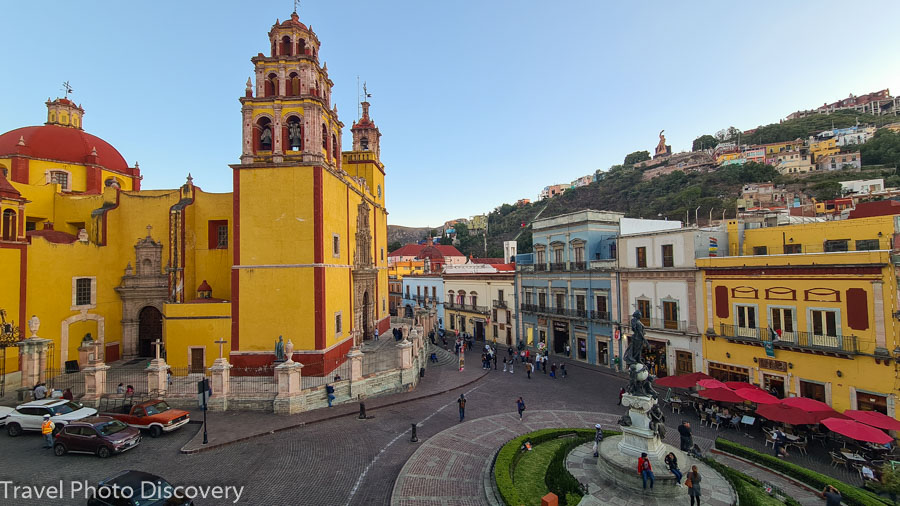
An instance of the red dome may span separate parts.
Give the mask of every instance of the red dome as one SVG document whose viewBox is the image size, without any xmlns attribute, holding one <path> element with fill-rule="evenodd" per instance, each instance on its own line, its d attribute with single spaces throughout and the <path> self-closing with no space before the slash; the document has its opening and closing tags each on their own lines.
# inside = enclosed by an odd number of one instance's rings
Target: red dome
<svg viewBox="0 0 900 506">
<path fill-rule="evenodd" d="M 17 154 L 33 157 L 78 164 L 85 164 L 96 148 L 97 164 L 108 170 L 127 174 L 129 168 L 123 156 L 111 145 L 102 139 L 78 129 L 53 125 L 46 125 L 19 128 L 0 135 L 0 157 Z M 25 146 L 18 146 L 20 138 L 24 139 Z"/>
</svg>

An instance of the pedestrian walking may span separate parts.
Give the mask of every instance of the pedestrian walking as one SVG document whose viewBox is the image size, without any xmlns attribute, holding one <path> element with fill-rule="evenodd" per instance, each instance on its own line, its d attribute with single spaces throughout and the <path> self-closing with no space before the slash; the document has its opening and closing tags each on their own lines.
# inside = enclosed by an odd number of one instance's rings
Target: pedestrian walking
<svg viewBox="0 0 900 506">
<path fill-rule="evenodd" d="M 550 377 L 555 379 L 556 378 L 556 374 L 557 366 L 555 363 L 551 365 L 551 368 Z"/>
<path fill-rule="evenodd" d="M 570 357 L 570 345 L 567 343 L 565 346 L 565 352 L 567 357 Z"/>
<path fill-rule="evenodd" d="M 673 452 L 669 452 L 664 459 L 667 466 L 669 470 L 676 478 L 676 485 L 681 486 L 681 480 L 683 476 L 678 466 L 677 458 Z"/>
<path fill-rule="evenodd" d="M 643 487 L 646 491 L 647 485 L 648 479 L 650 483 L 650 489 L 653 490 L 655 479 L 650 461 L 647 457 L 647 453 L 643 452 L 638 461 L 638 472 L 642 479 Z"/>
<path fill-rule="evenodd" d="M 533 367 L 531 363 L 527 363 L 525 366 L 526 373 L 527 375 L 527 379 L 531 380 L 532 367 Z"/>
<path fill-rule="evenodd" d="M 328 406 L 329 408 L 333 407 L 332 404 L 334 400 L 336 397 L 334 394 L 335 390 L 332 384 L 326 384 L 326 391 Z"/>
<path fill-rule="evenodd" d="M 692 433 L 690 423 L 686 421 L 682 421 L 681 425 L 677 429 L 680 435 L 680 449 L 685 452 L 690 451 L 693 445 L 692 437 Z"/>
<path fill-rule="evenodd" d="M 524 363 L 525 361 L 526 352 L 524 351 L 520 351 L 520 354 L 519 359 L 521 363 Z"/>
<path fill-rule="evenodd" d="M 510 374 L 513 374 L 513 369 L 514 361 L 511 360 L 509 363 L 509 370 Z"/>
<path fill-rule="evenodd" d="M 841 506 L 842 497 L 840 493 L 836 488 L 831 485 L 826 485 L 820 496 L 826 500 L 826 506 Z"/>
<path fill-rule="evenodd" d="M 599 446 L 603 439 L 603 435 L 602 428 L 601 424 L 597 423 L 599 424 L 595 424 L 595 431 L 596 429 L 595 439 L 593 447 L 593 457 L 599 457 Z"/>
<path fill-rule="evenodd" d="M 41 429 L 42 434 L 45 440 L 45 444 L 44 448 L 52 448 L 54 443 L 54 439 L 53 432 L 55 428 L 55 424 L 50 418 L 50 414 L 44 414 Z"/>
<path fill-rule="evenodd" d="M 544 355 L 542 359 L 542 365 L 543 373 L 546 374 L 547 372 L 547 362 L 549 361 L 549 357 L 546 355 Z"/>
<path fill-rule="evenodd" d="M 521 422 L 523 418 L 524 409 L 525 411 L 526 407 L 522 397 L 520 396 L 517 400 L 516 405 L 517 403 L 517 409 L 519 416 Z"/>
<path fill-rule="evenodd" d="M 566 364 L 561 364 L 560 367 L 560 371 L 562 378 L 566 378 L 567 376 L 567 371 L 565 365 Z"/>
<path fill-rule="evenodd" d="M 507 372 L 508 364 L 508 362 L 506 358 L 504 358 L 503 361 L 504 367 L 502 372 Z"/>
<path fill-rule="evenodd" d="M 496 352 L 492 350 L 491 357 L 493 363 L 494 369 L 495 370 L 497 370 L 497 354 Z"/>
<path fill-rule="evenodd" d="M 697 506 L 700 506 L 701 502 L 701 489 L 700 485 L 701 479 L 696 465 L 693 465 L 685 483 L 689 490 L 688 491 L 691 501 L 691 506 L 695 505 L 695 500 Z"/>
<path fill-rule="evenodd" d="M 43 382 L 36 384 L 33 390 L 33 399 L 38 400 L 44 399 L 47 397 L 47 393 L 48 389 Z"/>
<path fill-rule="evenodd" d="M 459 422 L 463 422 L 465 414 L 466 399 L 464 395 L 465 394 L 460 394 L 460 396 L 458 400 L 457 401 L 459 408 Z"/>
<path fill-rule="evenodd" d="M 513 347 L 510 345 L 507 350 L 509 359 L 513 359 L 514 351 Z"/>
<path fill-rule="evenodd" d="M 786 435 L 779 426 L 774 432 L 775 440 L 773 445 L 774 449 L 775 456 L 779 458 L 787 457 L 788 454 L 785 448 L 788 440 Z"/>
<path fill-rule="evenodd" d="M 619 393 L 617 405 L 621 405 L 622 403 L 622 399 L 624 395 L 626 392 L 625 387 L 621 388 Z"/>
</svg>

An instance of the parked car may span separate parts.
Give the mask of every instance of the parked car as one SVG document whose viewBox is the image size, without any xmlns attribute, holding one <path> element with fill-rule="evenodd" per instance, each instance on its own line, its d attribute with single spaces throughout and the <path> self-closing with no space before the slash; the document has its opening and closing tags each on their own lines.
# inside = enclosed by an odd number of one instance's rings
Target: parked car
<svg viewBox="0 0 900 506">
<path fill-rule="evenodd" d="M 159 437 L 162 433 L 173 431 L 190 422 L 190 415 L 188 411 L 171 408 L 164 400 L 152 400 L 133 405 L 125 404 L 117 411 L 101 413 L 101 416 L 107 416 L 112 417 L 136 428 L 148 430 L 151 437 Z"/>
<path fill-rule="evenodd" d="M 111 417 L 97 416 L 68 423 L 57 435 L 54 444 L 54 453 L 58 456 L 62 456 L 69 452 L 86 453 L 96 454 L 99 458 L 105 458 L 115 453 L 121 453 L 137 446 L 141 439 L 140 430 L 129 426 L 122 422 Z"/>
<path fill-rule="evenodd" d="M 0 406 L 0 426 L 1 426 L 5 425 L 6 421 L 6 419 L 8 416 L 14 409 L 10 407 L 4 406 Z"/>
<path fill-rule="evenodd" d="M 95 415 L 98 410 L 82 406 L 80 403 L 63 399 L 42 399 L 20 405 L 6 417 L 6 424 L 7 434 L 12 437 L 18 436 L 24 431 L 40 431 L 44 415 L 49 414 L 55 425 L 54 433 L 58 433 L 65 425 L 71 422 Z"/>
<path fill-rule="evenodd" d="M 139 471 L 127 470 L 100 481 L 94 494 L 87 502 L 87 506 L 122 506 L 126 505 L 139 506 L 190 506 L 194 504 L 192 500 L 179 496 L 172 485 L 159 476 Z M 121 490 L 127 487 L 134 492 L 134 496 L 130 498 L 114 498 L 113 490 Z M 145 483 L 154 483 L 153 487 L 143 486 Z"/>
</svg>

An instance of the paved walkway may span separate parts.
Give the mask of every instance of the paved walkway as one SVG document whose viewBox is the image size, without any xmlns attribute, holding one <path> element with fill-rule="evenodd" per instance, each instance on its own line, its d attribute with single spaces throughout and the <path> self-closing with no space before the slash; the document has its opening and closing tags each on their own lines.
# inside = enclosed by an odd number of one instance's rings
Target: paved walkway
<svg viewBox="0 0 900 506">
<path fill-rule="evenodd" d="M 670 504 L 675 500 L 690 501 L 686 493 L 680 498 L 664 498 L 636 495 L 605 483 L 597 466 L 598 458 L 593 456 L 592 448 L 593 442 L 578 447 L 569 454 L 566 461 L 566 467 L 573 476 L 588 488 L 588 493 L 578 505 L 583 506 L 590 506 L 606 504 L 616 506 L 662 506 Z M 679 463 L 682 469 L 686 474 L 692 465 L 697 465 L 701 478 L 701 505 L 718 506 L 730 506 L 736 503 L 736 495 L 725 478 L 698 460 L 688 457 L 687 463 Z M 658 481 L 661 474 L 671 475 L 666 469 L 656 468 L 654 472 Z"/>
<path fill-rule="evenodd" d="M 781 475 L 770 470 L 736 457 L 716 451 L 709 454 L 714 460 L 765 483 L 770 483 L 781 489 L 786 495 L 796 500 L 805 506 L 820 506 L 823 501 L 811 488 Z"/>
<path fill-rule="evenodd" d="M 202 429 L 180 450 L 184 453 L 195 453 L 258 437 L 265 436 L 293 428 L 343 417 L 357 417 L 359 412 L 359 405 L 355 402 L 347 402 L 330 407 L 308 411 L 295 415 L 278 416 L 268 412 L 235 411 L 217 412 L 209 412 L 207 424 L 208 443 L 204 445 Z M 413 391 L 368 398 L 365 402 L 367 416 L 377 416 L 380 409 L 437 395 L 463 387 L 483 377 L 487 372 L 477 367 L 468 367 L 460 372 L 455 365 L 455 358 L 453 354 L 440 349 L 434 349 L 440 358 L 438 363 L 434 364 L 426 360 L 426 374 Z M 192 410 L 192 420 L 202 420 L 203 415 L 201 410 Z M 430 346 L 426 356 L 432 351 Z"/>
<path fill-rule="evenodd" d="M 559 427 L 591 428 L 596 423 L 612 425 L 619 415 L 577 411 L 527 411 L 522 422 L 514 412 L 486 417 L 456 425 L 433 436 L 420 446 L 404 465 L 395 482 L 390 504 L 394 506 L 454 506 L 490 504 L 486 495 L 485 478 L 490 469 L 495 454 L 503 444 L 520 435 L 540 429 Z"/>
</svg>

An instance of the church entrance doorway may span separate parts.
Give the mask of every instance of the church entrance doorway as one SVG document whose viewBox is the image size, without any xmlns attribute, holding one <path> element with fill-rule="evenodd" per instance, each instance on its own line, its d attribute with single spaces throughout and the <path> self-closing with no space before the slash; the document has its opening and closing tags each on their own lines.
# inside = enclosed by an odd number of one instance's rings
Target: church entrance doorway
<svg viewBox="0 0 900 506">
<path fill-rule="evenodd" d="M 139 314 L 138 351 L 138 356 L 143 357 L 155 357 L 154 353 L 152 343 L 158 339 L 162 339 L 162 317 L 160 311 L 152 306 L 147 306 L 142 308 Z"/>
<path fill-rule="evenodd" d="M 363 295 L 363 303 L 362 326 L 364 339 L 370 339 L 374 335 L 374 331 L 371 327 L 370 312 L 370 303 L 369 292 L 365 291 Z"/>
</svg>

